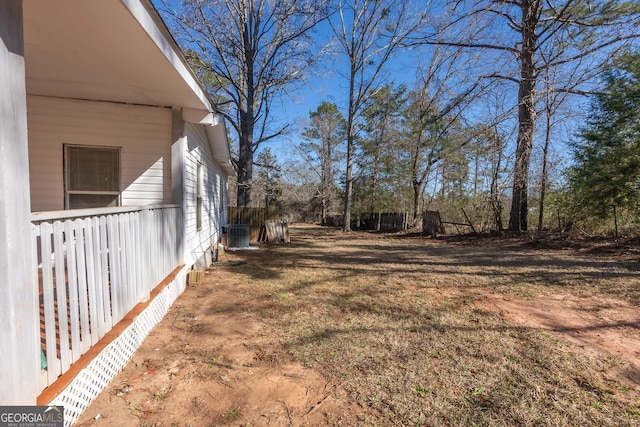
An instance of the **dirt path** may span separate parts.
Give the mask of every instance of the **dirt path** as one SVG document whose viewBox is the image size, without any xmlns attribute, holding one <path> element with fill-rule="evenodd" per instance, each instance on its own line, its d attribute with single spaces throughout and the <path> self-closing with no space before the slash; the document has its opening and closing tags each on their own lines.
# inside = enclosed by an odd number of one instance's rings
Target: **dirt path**
<svg viewBox="0 0 640 427">
<path fill-rule="evenodd" d="M 228 424 L 284 426 L 295 425 L 320 425 L 323 418 L 318 410 L 340 412 L 347 410 L 347 406 L 335 399 L 341 392 L 337 386 L 328 382 L 317 372 L 287 360 L 277 347 L 274 337 L 265 332 L 255 313 L 243 310 L 238 304 L 239 292 L 237 283 L 228 279 L 230 273 L 224 269 L 210 270 L 202 284 L 188 288 L 170 310 L 165 318 L 152 332 L 127 366 L 87 410 L 78 425 L 85 426 L 198 426 Z"/>
<path fill-rule="evenodd" d="M 538 328 L 553 334 L 560 339 L 566 340 L 593 354 L 607 354 L 619 357 L 627 361 L 628 365 L 620 370 L 620 374 L 640 387 L 640 309 L 624 301 L 602 297 L 579 297 L 569 294 L 560 294 L 537 296 L 526 300 L 507 297 L 496 294 L 487 293 L 478 296 L 478 306 L 490 310 L 496 310 L 505 317 L 523 326 Z"/>
<path fill-rule="evenodd" d="M 326 235 L 316 231 L 315 235 L 298 235 L 292 244 L 274 257 L 274 248 L 225 255 L 224 261 L 207 273 L 202 284 L 189 287 L 145 341 L 132 360 L 82 416 L 78 426 L 198 426 L 221 425 L 283 426 L 358 424 L 359 414 L 375 414 L 375 410 L 356 402 L 342 384 L 327 380 L 320 372 L 293 361 L 291 354 L 281 345 L 281 332 L 264 320 L 280 312 L 272 301 L 286 300 L 296 293 L 296 287 L 270 294 L 270 281 L 282 276 L 301 274 L 300 283 L 316 283 L 312 273 L 301 273 L 303 266 L 337 271 L 337 280 L 348 281 L 362 275 L 379 275 L 392 284 L 402 281 L 412 283 L 429 282 L 429 287 L 415 287 L 415 291 L 450 297 L 458 294 L 480 309 L 498 313 L 513 324 L 544 331 L 589 354 L 616 357 L 623 361 L 615 373 L 640 391 L 640 309 L 628 302 L 581 292 L 538 292 L 535 284 L 549 279 L 547 274 L 562 274 L 568 282 L 576 277 L 596 287 L 607 276 L 638 282 L 638 272 L 618 269 L 614 261 L 591 265 L 581 258 L 570 257 L 542 266 L 536 274 L 530 272 L 538 261 L 524 265 L 517 250 L 508 254 L 501 248 L 454 247 L 438 242 L 415 241 L 422 246 L 421 253 L 414 253 L 414 244 L 359 235 L 359 248 L 341 235 Z M 514 276 L 530 275 L 536 291 L 529 295 L 500 290 L 515 281 Z M 261 268 L 250 272 L 254 285 L 265 286 L 264 295 L 258 295 L 244 286 L 245 274 L 257 265 Z M 363 260 L 382 256 L 381 264 L 364 265 Z M 555 254 L 542 252 L 538 254 L 543 261 Z M 327 307 L 305 310 L 311 314 Z M 474 286 L 461 286 L 475 280 Z M 312 292 L 325 292 L 321 286 Z"/>
</svg>

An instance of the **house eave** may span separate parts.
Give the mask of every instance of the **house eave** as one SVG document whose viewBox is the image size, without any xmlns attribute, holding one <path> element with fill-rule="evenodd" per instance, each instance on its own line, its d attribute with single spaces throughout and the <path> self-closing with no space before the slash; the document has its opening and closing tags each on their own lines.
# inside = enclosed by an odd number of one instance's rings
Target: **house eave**
<svg viewBox="0 0 640 427">
<path fill-rule="evenodd" d="M 231 176 L 235 176 L 236 173 L 231 160 L 231 155 L 228 141 L 226 124 L 223 116 L 206 110 L 198 110 L 186 108 L 182 110 L 182 121 L 203 125 L 204 126 L 208 142 L 214 158 L 224 171 L 227 177 Z"/>
<path fill-rule="evenodd" d="M 221 115 L 216 115 L 220 120 L 215 124 L 205 127 L 207 135 L 214 159 L 218 162 L 224 171 L 227 177 L 235 176 L 236 172 L 231 160 L 226 127 L 224 120 Z"/>
<path fill-rule="evenodd" d="M 86 1 L 82 0 L 24 1 L 25 66 L 26 70 L 27 93 L 35 95 L 170 107 L 175 106 L 212 111 L 212 105 L 205 91 L 191 70 L 177 45 L 155 9 L 149 0 Z"/>
</svg>

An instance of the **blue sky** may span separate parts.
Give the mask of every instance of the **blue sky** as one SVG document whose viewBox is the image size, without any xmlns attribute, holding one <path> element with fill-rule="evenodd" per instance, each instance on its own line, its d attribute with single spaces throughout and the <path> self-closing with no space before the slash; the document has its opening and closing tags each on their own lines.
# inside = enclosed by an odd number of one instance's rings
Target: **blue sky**
<svg viewBox="0 0 640 427">
<path fill-rule="evenodd" d="M 301 143 L 301 133 L 311 111 L 313 111 L 324 101 L 335 103 L 346 116 L 346 110 L 348 90 L 348 80 L 345 74 L 340 73 L 340 69 L 346 69 L 346 63 L 344 55 L 338 53 L 326 58 L 315 70 L 324 70 L 318 75 L 309 79 L 307 84 L 291 89 L 289 96 L 283 95 L 281 100 L 274 100 L 271 113 L 272 130 L 288 124 L 288 132 L 284 135 L 261 145 L 259 150 L 269 147 L 281 162 L 297 154 L 291 145 Z M 416 79 L 419 52 L 415 51 L 401 54 L 386 64 L 387 77 L 386 82 L 403 83 L 412 88 Z M 321 45 L 328 43 L 332 35 L 329 25 L 325 23 L 315 33 L 317 48 Z M 515 105 L 517 100 L 517 85 L 507 87 L 505 94 L 505 103 L 509 105 Z M 151 0 L 161 9 L 162 0 Z M 482 111 L 476 115 L 478 120 L 482 120 Z M 512 133 L 510 142 L 513 146 L 515 139 Z M 514 127 L 516 123 L 512 121 L 510 127 Z M 171 2 L 178 2 L 178 0 L 167 0 Z M 386 83 L 382 80 L 379 84 Z M 567 138 L 566 132 L 563 139 Z"/>
<path fill-rule="evenodd" d="M 287 134 L 266 144 L 279 158 L 286 158 L 293 151 L 290 145 L 301 141 L 302 128 L 308 119 L 310 112 L 315 111 L 320 104 L 325 101 L 336 104 L 346 118 L 348 95 L 348 77 L 340 73 L 345 67 L 345 57 L 339 54 L 335 54 L 325 60 L 328 64 L 321 65 L 323 72 L 318 76 L 309 78 L 307 83 L 291 92 L 290 96 L 284 95 L 282 99 L 274 102 L 273 118 L 279 124 L 290 123 Z M 398 84 L 405 83 L 408 87 L 412 87 L 415 81 L 416 69 L 416 52 L 400 53 L 389 62 L 385 68 L 385 79 L 380 83 L 391 82 Z M 323 37 L 330 38 L 329 28 Z"/>
<path fill-rule="evenodd" d="M 309 77 L 306 84 L 290 89 L 289 94 L 283 94 L 281 98 L 273 101 L 270 117 L 271 124 L 273 130 L 288 124 L 288 132 L 281 137 L 275 138 L 260 146 L 258 151 L 267 147 L 282 160 L 294 153 L 290 145 L 299 143 L 301 139 L 300 135 L 310 112 L 314 111 L 323 101 L 335 103 L 346 117 L 346 112 L 348 92 L 347 62 L 344 54 L 339 51 L 324 56 L 315 69 L 317 76 Z M 417 51 L 402 53 L 398 51 L 398 55 L 385 65 L 384 73 L 386 78 L 379 80 L 378 85 L 393 82 L 397 84 L 404 83 L 410 88 L 414 85 L 417 68 Z M 313 34 L 315 45 L 311 48 L 315 51 L 328 44 L 333 37 L 332 31 L 328 23 L 324 22 L 317 27 Z M 152 0 L 160 12 L 163 8 L 163 2 L 165 1 L 179 9 L 181 0 Z M 166 24 L 171 25 L 168 19 Z M 416 4 L 421 7 L 421 3 Z"/>
</svg>

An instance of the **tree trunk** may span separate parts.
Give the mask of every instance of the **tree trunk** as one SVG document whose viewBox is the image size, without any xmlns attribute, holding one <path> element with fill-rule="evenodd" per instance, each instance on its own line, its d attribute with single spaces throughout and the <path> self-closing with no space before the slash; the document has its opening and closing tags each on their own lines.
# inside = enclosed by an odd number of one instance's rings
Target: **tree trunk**
<svg viewBox="0 0 640 427">
<path fill-rule="evenodd" d="M 442 161 L 441 174 L 441 198 L 444 200 L 446 196 L 446 186 L 448 185 L 447 181 L 446 172 L 446 159 Z"/>
<path fill-rule="evenodd" d="M 378 180 L 379 170 L 380 169 L 379 165 L 381 154 L 381 143 L 377 143 L 376 149 L 373 161 L 373 169 L 371 185 L 371 200 L 370 211 L 372 216 L 378 208 L 377 203 Z"/>
<path fill-rule="evenodd" d="M 251 207 L 251 189 L 253 162 L 253 122 L 249 118 L 254 116 L 248 113 L 241 113 L 241 133 L 239 137 L 238 175 L 237 184 L 237 207 Z"/>
<path fill-rule="evenodd" d="M 321 224 L 323 226 L 325 226 L 327 222 L 326 220 L 327 218 L 327 201 L 325 196 L 324 193 L 321 197 Z"/>
<path fill-rule="evenodd" d="M 420 181 L 418 178 L 418 160 L 419 150 L 421 138 L 419 138 L 417 143 L 415 147 L 413 158 L 411 166 L 411 177 L 413 192 L 413 219 L 414 225 L 418 218 L 419 206 L 419 202 L 422 190 L 422 186 Z"/>
<path fill-rule="evenodd" d="M 356 109 L 355 80 L 357 68 L 354 62 L 356 58 L 351 58 L 350 80 L 349 87 L 349 103 L 348 110 L 347 133 L 347 158 L 346 177 L 344 202 L 343 231 L 348 232 L 352 231 L 350 219 L 351 215 L 353 176 L 353 157 L 355 133 L 355 119 Z"/>
<path fill-rule="evenodd" d="M 351 116 L 349 119 L 349 135 L 347 139 L 347 160 L 346 177 L 345 192 L 343 226 L 343 231 L 347 232 L 351 232 L 351 225 L 350 221 L 351 213 L 352 191 L 353 181 L 352 173 L 353 167 L 353 133 L 352 128 L 353 126 Z"/>
<path fill-rule="evenodd" d="M 413 223 L 415 224 L 418 218 L 419 204 L 420 197 L 421 191 L 421 187 L 417 181 L 418 180 L 413 180 L 413 185 L 412 183 L 413 191 Z"/>
<path fill-rule="evenodd" d="M 519 84 L 518 103 L 518 131 L 515 164 L 513 175 L 513 183 L 512 202 L 509 225 L 509 231 L 527 231 L 529 165 L 535 128 L 536 116 L 535 102 L 536 94 L 536 74 L 535 65 L 536 35 L 536 25 L 538 21 L 538 0 L 523 0 L 522 5 L 522 31 L 523 39 L 521 55 L 521 76 Z"/>
<path fill-rule="evenodd" d="M 243 50 L 244 60 L 246 64 L 246 97 L 240 100 L 239 105 L 244 107 L 244 111 L 240 108 L 239 115 L 240 123 L 238 168 L 237 193 L 237 207 L 251 207 L 251 192 L 254 146 L 254 137 L 253 135 L 256 118 L 254 112 L 255 93 L 256 89 L 254 82 L 254 55 L 249 38 L 251 31 L 247 22 L 243 22 L 242 37 L 245 45 Z"/>
<path fill-rule="evenodd" d="M 544 206 L 546 194 L 546 190 L 548 185 L 548 173 L 547 168 L 551 129 L 551 112 L 548 100 L 547 104 L 546 115 L 546 121 L 545 140 L 543 152 L 543 158 L 540 194 L 539 208 L 539 212 L 537 230 L 541 232 L 543 228 L 544 210 Z"/>
<path fill-rule="evenodd" d="M 502 149 L 502 145 L 496 130 L 495 137 L 495 151 L 497 155 L 497 158 L 493 159 L 493 167 L 491 180 L 490 195 L 491 205 L 494 218 L 494 224 L 497 230 L 503 231 L 502 214 L 503 209 L 498 190 L 498 181 L 501 168 Z"/>
<path fill-rule="evenodd" d="M 251 185 L 253 162 L 253 156 L 251 148 L 246 145 L 250 144 L 242 141 L 244 139 L 244 135 L 240 142 L 238 164 L 237 195 L 237 207 L 251 207 Z"/>
<path fill-rule="evenodd" d="M 325 151 L 323 147 L 323 158 L 321 166 L 321 225 L 324 226 L 326 225 L 326 221 L 328 208 L 328 181 L 328 175 L 327 170 L 328 164 L 327 164 L 329 157 L 328 158 Z M 322 142 L 324 147 L 325 142 Z"/>
</svg>

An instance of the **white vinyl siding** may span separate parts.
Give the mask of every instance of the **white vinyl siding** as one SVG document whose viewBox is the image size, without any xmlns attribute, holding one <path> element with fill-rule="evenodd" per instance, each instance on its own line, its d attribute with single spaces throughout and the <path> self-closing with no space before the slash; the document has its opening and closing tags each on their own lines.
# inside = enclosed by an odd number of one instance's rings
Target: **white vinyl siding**
<svg viewBox="0 0 640 427">
<path fill-rule="evenodd" d="M 220 196 L 225 193 L 220 189 L 222 184 L 226 186 L 221 170 L 214 162 L 208 140 L 203 126 L 185 122 L 185 134 L 187 138 L 187 151 L 185 157 L 185 230 L 186 235 L 185 256 L 185 262 L 188 266 L 192 263 L 202 263 L 202 254 L 206 253 L 219 239 L 225 216 L 220 216 L 221 206 L 227 206 Z M 198 194 L 198 173 L 199 165 L 202 165 L 202 189 L 201 208 L 202 216 L 200 229 L 197 224 Z M 206 267 L 205 264 L 197 267 Z"/>
<path fill-rule="evenodd" d="M 163 108 L 34 96 L 28 96 L 29 154 L 31 181 L 31 203 L 33 212 L 64 209 L 63 144 L 90 146 L 109 146 L 121 148 L 122 185 L 121 202 L 122 206 L 135 206 L 170 203 L 172 198 L 171 179 L 171 109 Z"/>
</svg>

